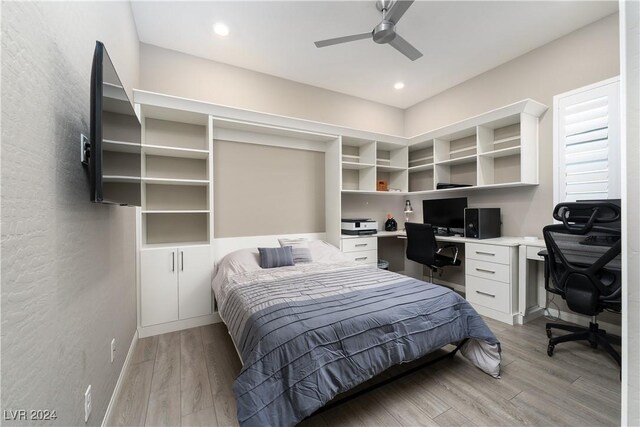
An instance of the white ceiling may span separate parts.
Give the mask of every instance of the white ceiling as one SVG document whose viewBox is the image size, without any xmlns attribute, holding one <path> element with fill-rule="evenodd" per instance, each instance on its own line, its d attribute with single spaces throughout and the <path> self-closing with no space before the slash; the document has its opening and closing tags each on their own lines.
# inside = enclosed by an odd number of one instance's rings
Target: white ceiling
<svg viewBox="0 0 640 427">
<path fill-rule="evenodd" d="M 132 1 L 132 7 L 140 40 L 146 43 L 336 91 L 398 107 L 405 108 L 599 19 L 617 11 L 617 1 L 541 1 L 535 2 L 513 1 L 416 1 L 397 25 L 397 32 L 419 49 L 425 56 L 412 63 L 389 45 L 377 45 L 371 39 L 317 49 L 313 41 L 370 31 L 382 19 L 373 1 L 214 1 L 207 2 L 153 1 Z M 231 32 L 224 40 L 213 33 L 212 25 L 221 20 L 230 26 Z M 407 85 L 401 91 L 393 88 L 395 81 L 402 81 Z"/>
</svg>

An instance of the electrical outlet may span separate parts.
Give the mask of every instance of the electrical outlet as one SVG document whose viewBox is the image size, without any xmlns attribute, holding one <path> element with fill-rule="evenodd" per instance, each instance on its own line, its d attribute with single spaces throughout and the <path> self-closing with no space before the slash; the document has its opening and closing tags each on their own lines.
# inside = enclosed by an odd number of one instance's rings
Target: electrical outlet
<svg viewBox="0 0 640 427">
<path fill-rule="evenodd" d="M 111 342 L 110 349 L 110 360 L 112 364 L 113 362 L 115 357 L 116 347 L 116 341 L 114 337 Z"/>
<path fill-rule="evenodd" d="M 85 419 L 85 424 L 88 420 L 91 412 L 92 405 L 91 404 L 91 385 L 89 385 L 84 395 L 84 399 Z"/>
</svg>

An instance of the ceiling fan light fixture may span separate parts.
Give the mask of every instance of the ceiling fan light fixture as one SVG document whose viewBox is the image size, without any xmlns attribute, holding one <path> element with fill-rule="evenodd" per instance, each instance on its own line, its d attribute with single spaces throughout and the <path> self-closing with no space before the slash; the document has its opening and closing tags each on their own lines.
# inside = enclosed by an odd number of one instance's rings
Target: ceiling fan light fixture
<svg viewBox="0 0 640 427">
<path fill-rule="evenodd" d="M 399 81 L 400 82 L 396 82 L 393 87 L 395 88 L 393 89 L 399 90 L 403 89 L 405 86 L 405 84 L 404 83 Z"/>
<path fill-rule="evenodd" d="M 230 31 L 229 26 L 222 22 L 218 22 L 213 25 L 213 29 L 214 33 L 221 37 L 227 37 Z"/>
</svg>

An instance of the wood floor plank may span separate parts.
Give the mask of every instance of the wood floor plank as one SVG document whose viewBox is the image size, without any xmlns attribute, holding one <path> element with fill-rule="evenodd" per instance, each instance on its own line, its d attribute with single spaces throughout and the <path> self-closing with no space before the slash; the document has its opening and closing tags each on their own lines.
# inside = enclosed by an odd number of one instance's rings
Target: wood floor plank
<svg viewBox="0 0 640 427">
<path fill-rule="evenodd" d="M 131 365 L 124 381 L 117 400 L 112 411 L 113 415 L 108 425 L 117 426 L 140 426 L 145 425 L 145 422 L 153 372 L 153 360 L 152 360 Z"/>
<path fill-rule="evenodd" d="M 163 388 L 151 391 L 149 400 L 145 425 L 150 427 L 157 426 L 175 426 L 180 425 L 181 421 L 180 388 L 180 382 L 178 381 Z"/>
<path fill-rule="evenodd" d="M 180 332 L 174 332 L 158 336 L 158 346 L 155 359 L 153 380 L 152 383 L 152 391 L 162 390 L 174 385 L 180 385 L 180 355 L 181 351 L 180 336 Z"/>
<path fill-rule="evenodd" d="M 453 408 L 451 408 L 445 412 L 434 419 L 437 424 L 442 427 L 476 427 L 471 421 L 458 411 Z"/>
<path fill-rule="evenodd" d="M 210 383 L 205 358 L 203 346 L 199 327 L 180 332 L 181 349 L 181 400 L 182 416 L 184 416 L 213 406 Z"/>
<path fill-rule="evenodd" d="M 525 391 L 536 392 L 540 395 L 549 395 L 548 391 L 553 389 L 553 400 L 563 406 L 570 408 L 576 408 L 600 425 L 619 424 L 619 403 L 613 404 L 602 398 L 595 393 L 575 387 L 573 383 L 569 383 L 551 373 L 538 369 L 530 363 L 523 360 L 517 360 L 505 368 L 502 382 L 513 384 Z"/>
<path fill-rule="evenodd" d="M 211 392 L 219 425 L 237 425 L 237 409 L 235 396 L 232 390 L 232 386 L 239 371 L 234 368 L 234 364 L 230 359 L 236 356 L 226 351 L 221 351 L 217 342 L 211 342 L 205 346 L 205 357 L 211 388 Z"/>
<path fill-rule="evenodd" d="M 340 427 L 367 427 L 364 421 L 359 417 L 357 409 L 353 401 L 350 401 L 326 411 L 321 414 L 322 418 L 331 426 Z"/>
<path fill-rule="evenodd" d="M 404 399 L 408 399 L 423 410 L 430 418 L 434 418 L 448 410 L 451 407 L 431 390 L 422 386 L 420 380 L 416 381 L 415 376 L 410 375 L 387 386 L 395 395 Z"/>
<path fill-rule="evenodd" d="M 397 425 L 408 426 L 438 426 L 421 407 L 405 397 L 394 392 L 393 388 L 387 387 L 383 387 L 371 392 L 371 397 L 375 400 L 397 421 Z"/>
<path fill-rule="evenodd" d="M 152 336 L 139 339 L 136 344 L 130 363 L 133 364 L 139 363 L 155 359 L 157 348 L 158 340 L 159 336 Z"/>
<path fill-rule="evenodd" d="M 199 411 L 188 414 L 182 417 L 182 427 L 202 427 L 213 426 L 217 425 L 216 420 L 215 411 L 213 407 L 209 407 Z"/>
</svg>

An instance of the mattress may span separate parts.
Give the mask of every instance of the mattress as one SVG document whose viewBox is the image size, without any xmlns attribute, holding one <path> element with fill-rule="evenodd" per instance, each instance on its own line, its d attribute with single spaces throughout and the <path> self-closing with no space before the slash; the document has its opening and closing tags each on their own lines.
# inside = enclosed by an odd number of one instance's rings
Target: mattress
<svg viewBox="0 0 640 427">
<path fill-rule="evenodd" d="M 217 275 L 214 287 L 220 315 L 227 326 L 243 362 L 243 367 L 233 386 L 238 408 L 238 420 L 242 426 L 287 426 L 296 424 L 320 408 L 335 396 L 368 380 L 394 365 L 415 360 L 446 345 L 469 339 L 462 351 L 477 366 L 496 377 L 499 373 L 500 353 L 498 340 L 464 298 L 446 288 L 390 272 L 346 262 L 328 264 L 310 263 L 290 267 L 242 272 L 221 278 Z"/>
</svg>

